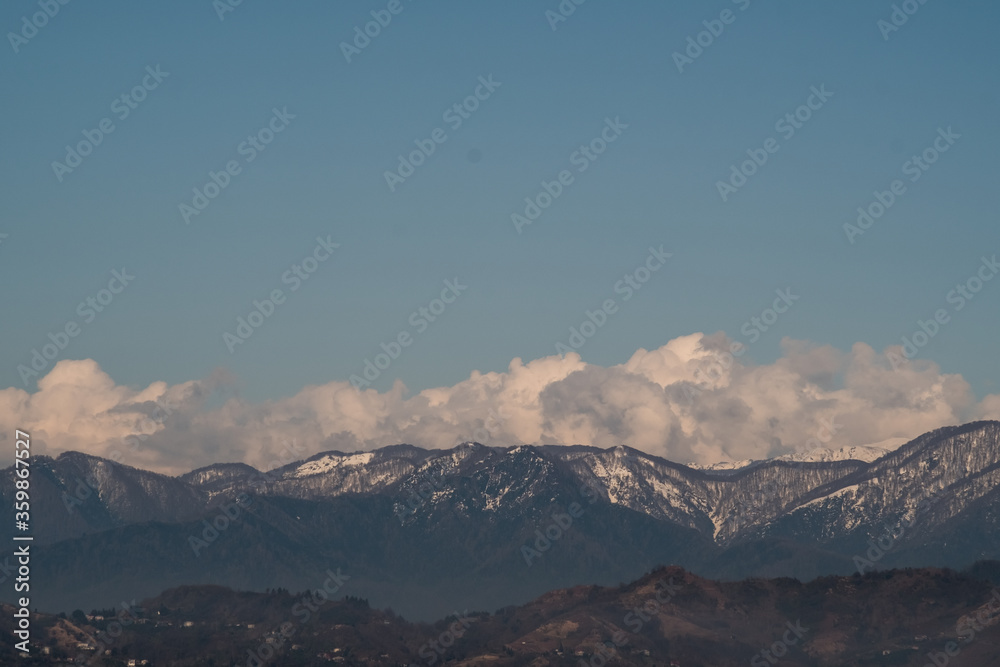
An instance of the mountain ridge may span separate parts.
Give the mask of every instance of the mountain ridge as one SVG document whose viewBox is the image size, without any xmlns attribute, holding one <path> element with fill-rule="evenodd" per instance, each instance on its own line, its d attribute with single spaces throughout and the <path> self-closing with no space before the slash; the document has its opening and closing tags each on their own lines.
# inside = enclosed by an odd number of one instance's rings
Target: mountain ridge
<svg viewBox="0 0 1000 667">
<path fill-rule="evenodd" d="M 400 444 L 363 453 L 322 452 L 265 472 L 241 463 L 220 463 L 171 478 L 78 453 L 36 458 L 32 483 L 36 549 L 45 554 L 44 577 L 54 587 L 38 599 L 56 609 L 104 590 L 132 597 L 182 583 L 213 583 L 254 588 L 301 586 L 304 572 L 336 561 L 354 569 L 359 586 L 374 599 L 421 618 L 478 599 L 497 607 L 561 586 L 626 580 L 657 564 L 679 564 L 705 576 L 727 579 L 758 575 L 808 577 L 909 565 L 964 567 L 976 560 L 1000 557 L 1000 422 L 984 421 L 932 430 L 875 460 L 795 461 L 776 459 L 724 473 L 694 469 L 629 447 L 537 446 L 491 447 L 471 442 L 440 451 Z M 14 469 L 0 470 L 0 497 L 12 507 Z M 877 554 L 870 545 L 901 524 L 905 532 Z M 242 498 L 236 520 L 218 519 L 233 507 Z M 211 539 L 212 522 L 227 526 Z M 523 549 L 539 553 L 539 558 L 524 558 Z M 92 587 L 80 579 L 94 576 Z"/>
</svg>

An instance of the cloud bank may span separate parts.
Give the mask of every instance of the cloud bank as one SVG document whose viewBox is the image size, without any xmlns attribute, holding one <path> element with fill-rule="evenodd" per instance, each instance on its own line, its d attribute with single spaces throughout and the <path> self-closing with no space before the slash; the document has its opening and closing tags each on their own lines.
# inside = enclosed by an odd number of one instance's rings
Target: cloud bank
<svg viewBox="0 0 1000 667">
<path fill-rule="evenodd" d="M 783 339 L 783 355 L 772 364 L 757 365 L 728 353 L 734 344 L 722 334 L 696 334 L 677 338 L 654 350 L 639 349 L 627 362 L 609 368 L 584 363 L 576 353 L 524 362 L 514 358 L 506 372 L 474 373 L 454 386 L 428 389 L 411 395 L 400 380 L 387 392 L 354 389 L 346 380 L 306 387 L 293 396 L 254 404 L 233 396 L 218 407 L 209 407 L 209 398 L 231 390 L 235 382 L 222 370 L 207 378 L 171 386 L 157 381 L 142 390 L 119 385 L 92 360 L 62 360 L 41 380 L 34 394 L 17 388 L 0 389 L 0 441 L 7 456 L 15 427 L 32 433 L 34 453 L 53 456 L 71 449 L 170 474 L 179 474 L 215 462 L 242 461 L 264 470 L 326 450 L 356 451 L 405 442 L 428 448 L 448 448 L 468 439 L 499 446 L 519 444 L 583 444 L 607 447 L 624 444 L 677 462 L 707 464 L 730 460 L 767 458 L 816 448 L 874 444 L 895 438 L 911 438 L 938 427 L 984 418 L 1000 418 L 1000 394 L 977 401 L 962 376 L 945 374 L 930 361 L 899 362 L 900 350 L 893 346 L 880 353 L 860 342 L 847 352 L 802 341 Z"/>
</svg>

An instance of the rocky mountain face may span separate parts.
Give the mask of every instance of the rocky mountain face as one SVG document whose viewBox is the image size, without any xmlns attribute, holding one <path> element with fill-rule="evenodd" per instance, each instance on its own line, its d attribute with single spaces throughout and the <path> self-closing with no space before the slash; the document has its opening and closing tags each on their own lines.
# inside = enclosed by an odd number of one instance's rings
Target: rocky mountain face
<svg viewBox="0 0 1000 667">
<path fill-rule="evenodd" d="M 355 573 L 357 592 L 415 618 L 440 615 L 457 606 L 482 609 L 520 602 L 556 587 L 629 580 L 660 564 L 680 564 L 703 576 L 733 578 L 757 575 L 807 577 L 905 565 L 966 566 L 977 560 L 1000 557 L 1000 422 L 979 422 L 930 432 L 869 462 L 871 449 L 856 450 L 861 458 L 819 453 L 805 461 L 775 459 L 728 470 L 693 469 L 626 447 L 549 446 L 498 448 L 469 443 L 444 451 L 400 445 L 363 453 L 325 452 L 268 472 L 225 462 L 172 478 L 77 453 L 35 458 L 32 479 L 35 546 L 39 553 L 40 608 L 104 604 L 155 594 L 170 585 L 216 583 L 248 589 L 308 587 L 313 573 L 340 566 Z M 0 494 L 6 508 L 13 508 L 13 468 L 0 472 Z"/>
</svg>

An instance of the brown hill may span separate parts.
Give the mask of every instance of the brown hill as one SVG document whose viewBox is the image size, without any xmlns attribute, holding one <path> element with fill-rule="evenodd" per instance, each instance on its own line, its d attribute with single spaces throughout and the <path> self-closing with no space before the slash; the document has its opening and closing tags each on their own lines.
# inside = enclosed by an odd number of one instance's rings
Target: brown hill
<svg viewBox="0 0 1000 667">
<path fill-rule="evenodd" d="M 672 566 L 656 570 L 635 582 L 614 588 L 585 586 L 553 591 L 524 606 L 504 608 L 493 614 L 463 612 L 433 624 L 411 624 L 389 611 L 372 610 L 363 599 L 328 601 L 313 593 L 241 593 L 213 585 L 175 588 L 128 611 L 97 611 L 104 618 L 76 626 L 68 620 L 39 615 L 33 622 L 38 645 L 50 646 L 49 665 L 70 654 L 66 647 L 84 635 L 102 646 L 91 664 L 117 665 L 146 658 L 153 665 L 256 665 L 255 660 L 278 665 L 597 665 L 770 666 L 838 666 L 954 664 L 982 666 L 1000 664 L 1000 591 L 990 582 L 944 569 L 908 569 L 845 577 L 825 577 L 806 583 L 785 579 L 714 582 Z M 979 565 L 976 573 L 995 572 L 995 566 Z M 115 612 L 124 628 L 113 628 Z M 5 619 L 2 632 L 11 631 Z"/>
</svg>

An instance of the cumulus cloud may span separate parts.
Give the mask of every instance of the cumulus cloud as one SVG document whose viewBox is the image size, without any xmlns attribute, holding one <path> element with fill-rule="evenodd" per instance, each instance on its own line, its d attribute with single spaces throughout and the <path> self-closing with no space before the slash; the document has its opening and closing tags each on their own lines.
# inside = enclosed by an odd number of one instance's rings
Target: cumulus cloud
<svg viewBox="0 0 1000 667">
<path fill-rule="evenodd" d="M 61 361 L 40 381 L 34 394 L 15 388 L 0 390 L 0 438 L 9 438 L 16 427 L 31 432 L 36 452 L 54 455 L 72 449 L 175 475 L 213 462 L 242 461 L 264 470 L 326 450 L 354 451 L 401 443 L 442 449 L 470 439 L 492 445 L 549 444 L 628 445 L 675 461 L 708 464 L 725 460 L 760 459 L 822 447 L 861 445 L 912 437 L 941 426 L 977 419 L 1000 418 L 1000 394 L 977 401 L 962 376 L 943 374 L 932 361 L 899 362 L 900 350 L 893 346 L 880 353 L 859 342 L 849 352 L 785 338 L 782 357 L 770 365 L 753 365 L 724 334 L 695 334 L 677 338 L 654 350 L 639 350 L 625 363 L 608 368 L 584 363 L 576 353 L 524 362 L 515 358 L 505 372 L 477 373 L 453 386 L 428 389 L 412 395 L 399 380 L 388 391 L 358 390 L 345 381 L 306 387 L 292 397 L 253 403 L 231 396 L 218 407 L 209 407 L 209 398 L 227 394 L 235 383 L 225 372 L 174 386 L 157 381 L 142 389 L 119 385 L 92 360 Z"/>
</svg>

